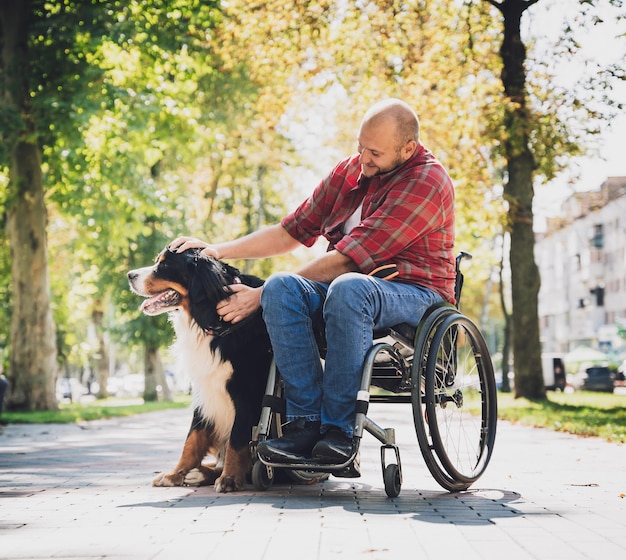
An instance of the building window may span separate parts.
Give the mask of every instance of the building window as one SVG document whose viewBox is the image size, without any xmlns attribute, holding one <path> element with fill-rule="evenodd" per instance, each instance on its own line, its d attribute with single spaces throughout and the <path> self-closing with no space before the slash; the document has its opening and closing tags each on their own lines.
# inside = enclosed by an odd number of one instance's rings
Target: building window
<svg viewBox="0 0 626 560">
<path fill-rule="evenodd" d="M 595 224 L 593 227 L 593 235 L 590 241 L 591 246 L 598 249 L 602 249 L 604 244 L 603 224 Z"/>
<path fill-rule="evenodd" d="M 590 293 L 595 296 L 596 304 L 599 308 L 604 306 L 604 296 L 605 290 L 603 286 L 596 286 L 596 287 L 590 290 Z"/>
</svg>

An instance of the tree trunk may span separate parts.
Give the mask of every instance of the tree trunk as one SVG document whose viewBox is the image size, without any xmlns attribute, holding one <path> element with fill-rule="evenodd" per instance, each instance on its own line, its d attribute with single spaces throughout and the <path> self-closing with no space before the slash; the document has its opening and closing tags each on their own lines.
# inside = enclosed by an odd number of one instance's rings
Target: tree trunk
<svg viewBox="0 0 626 560">
<path fill-rule="evenodd" d="M 508 311 L 504 293 L 503 271 L 504 267 L 504 256 L 505 252 L 504 247 L 504 235 L 503 240 L 502 254 L 499 267 L 499 295 L 502 313 L 504 318 L 504 332 L 502 354 L 502 382 L 501 391 L 509 393 L 511 390 L 509 379 L 509 370 L 511 339 L 511 317 Z"/>
<path fill-rule="evenodd" d="M 171 402 L 173 399 L 171 392 L 167 383 L 158 348 L 146 344 L 144 351 L 145 377 L 144 402 L 155 402 L 159 400 L 159 395 L 161 395 L 161 400 Z"/>
<path fill-rule="evenodd" d="M 102 302 L 96 301 L 92 310 L 92 321 L 94 326 L 98 349 L 92 357 L 93 363 L 93 368 L 95 372 L 99 387 L 97 398 L 102 399 L 109 397 L 108 389 L 109 367 L 109 357 L 108 348 L 105 339 L 103 322 L 104 314 L 102 308 Z"/>
<path fill-rule="evenodd" d="M 534 259 L 534 239 L 532 205 L 534 193 L 533 188 L 534 161 L 530 148 L 529 138 L 530 122 L 526 100 L 524 62 L 527 55 L 520 34 L 520 23 L 523 12 L 534 2 L 527 0 L 504 0 L 497 3 L 492 1 L 504 15 L 504 37 L 500 52 L 503 64 L 502 78 L 505 94 L 505 124 L 507 135 L 504 146 L 506 155 L 508 178 L 503 192 L 509 206 L 508 216 L 511 244 L 510 253 L 512 304 L 512 331 L 515 374 L 515 396 L 536 399 L 546 398 L 542 372 L 538 314 L 538 295 L 540 284 L 539 272 Z"/>
<path fill-rule="evenodd" d="M 165 402 L 173 402 L 174 399 L 172 391 L 168 385 L 167 380 L 164 369 L 161 364 L 160 370 L 159 381 L 162 388 L 161 393 L 161 400 Z"/>
<path fill-rule="evenodd" d="M 55 396 L 55 381 L 57 372 L 55 330 L 51 309 L 47 259 L 46 214 L 40 152 L 29 113 L 28 92 L 22 72 L 27 60 L 27 15 L 30 11 L 30 2 L 2 2 L 0 9 L 3 42 L 2 46 L 3 102 L 6 110 L 22 117 L 22 130 L 2 131 L 10 153 L 9 186 L 6 232 L 11 251 L 12 303 L 9 377 L 12 389 L 8 406 L 15 409 L 30 410 L 52 410 L 58 407 Z"/>
</svg>

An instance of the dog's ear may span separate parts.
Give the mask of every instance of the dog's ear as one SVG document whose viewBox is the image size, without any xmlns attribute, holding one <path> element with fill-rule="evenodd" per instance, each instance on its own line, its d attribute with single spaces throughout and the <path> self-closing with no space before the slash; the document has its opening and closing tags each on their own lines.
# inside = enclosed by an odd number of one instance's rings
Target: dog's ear
<svg viewBox="0 0 626 560">
<path fill-rule="evenodd" d="M 189 294 L 191 311 L 194 319 L 201 327 L 207 329 L 219 322 L 219 317 L 216 310 L 216 304 L 229 296 L 228 292 L 224 289 L 230 282 L 226 274 L 226 265 L 214 259 L 197 255 L 190 261 L 189 282 Z"/>
</svg>

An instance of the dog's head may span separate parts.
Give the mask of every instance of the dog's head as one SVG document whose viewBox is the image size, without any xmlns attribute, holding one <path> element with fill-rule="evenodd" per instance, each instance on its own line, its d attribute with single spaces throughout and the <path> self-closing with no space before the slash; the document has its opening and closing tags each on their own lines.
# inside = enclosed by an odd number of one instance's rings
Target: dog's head
<svg viewBox="0 0 626 560">
<path fill-rule="evenodd" d="M 216 309 L 217 303 L 230 295 L 227 286 L 240 282 L 240 271 L 214 258 L 200 255 L 201 249 L 192 249 L 179 253 L 166 248 L 156 257 L 155 264 L 128 272 L 128 278 L 131 290 L 138 295 L 146 298 L 140 307 L 144 314 L 152 316 L 168 312 L 185 311 L 204 329 L 211 329 L 220 322 Z"/>
</svg>

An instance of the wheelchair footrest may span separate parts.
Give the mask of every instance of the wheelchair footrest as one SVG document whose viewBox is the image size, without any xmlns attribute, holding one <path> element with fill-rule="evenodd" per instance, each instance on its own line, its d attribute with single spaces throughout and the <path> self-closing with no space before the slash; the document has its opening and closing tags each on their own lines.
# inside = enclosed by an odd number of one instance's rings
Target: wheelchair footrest
<svg viewBox="0 0 626 560">
<path fill-rule="evenodd" d="M 333 464 L 323 463 L 309 459 L 303 458 L 303 460 L 298 462 L 283 462 L 273 461 L 265 457 L 259 453 L 257 454 L 258 458 L 264 465 L 276 468 L 291 470 L 297 470 L 313 472 L 320 472 L 329 473 L 342 478 L 355 478 L 360 477 L 360 463 L 358 445 L 357 448 L 348 461 L 343 463 Z"/>
</svg>

